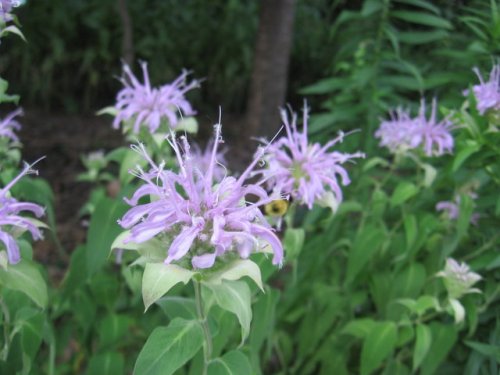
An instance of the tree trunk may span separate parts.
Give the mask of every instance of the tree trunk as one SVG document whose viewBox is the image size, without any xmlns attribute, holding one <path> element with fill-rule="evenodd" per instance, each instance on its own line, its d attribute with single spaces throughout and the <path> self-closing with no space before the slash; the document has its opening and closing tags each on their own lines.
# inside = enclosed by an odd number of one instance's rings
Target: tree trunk
<svg viewBox="0 0 500 375">
<path fill-rule="evenodd" d="M 123 32 L 122 43 L 122 57 L 125 63 L 131 66 L 133 63 L 134 58 L 133 35 L 133 28 L 131 19 L 129 14 L 126 0 L 118 0 L 117 5 L 119 15 L 121 20 Z"/>
<path fill-rule="evenodd" d="M 260 136 L 273 137 L 280 128 L 279 109 L 285 104 L 290 53 L 293 39 L 294 0 L 261 0 L 259 24 L 254 57 L 254 62 L 247 105 L 245 135 L 250 137 Z"/>
</svg>

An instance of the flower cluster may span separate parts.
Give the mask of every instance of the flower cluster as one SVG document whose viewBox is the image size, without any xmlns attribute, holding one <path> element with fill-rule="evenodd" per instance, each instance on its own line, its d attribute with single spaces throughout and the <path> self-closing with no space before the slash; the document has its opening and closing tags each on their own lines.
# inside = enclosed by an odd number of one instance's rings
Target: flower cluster
<svg viewBox="0 0 500 375">
<path fill-rule="evenodd" d="M 345 134 L 341 133 L 339 136 L 322 146 L 318 143 L 309 143 L 307 132 L 308 126 L 308 111 L 306 106 L 303 113 L 303 129 L 301 133 L 297 128 L 297 116 L 294 112 L 290 121 L 288 114 L 285 110 L 281 110 L 281 116 L 286 132 L 285 136 L 270 144 L 265 159 L 267 167 L 259 170 L 254 174 L 261 174 L 268 187 L 284 195 L 288 195 L 311 209 L 314 203 L 328 206 L 335 210 L 342 200 L 342 191 L 340 187 L 339 178 L 342 185 L 348 185 L 350 181 L 347 170 L 341 165 L 355 158 L 365 157 L 363 153 L 359 152 L 352 154 L 343 153 L 336 151 L 330 151 L 331 147 L 343 141 Z"/>
<path fill-rule="evenodd" d="M 26 165 L 22 172 L 9 183 L 4 188 L 0 189 L 0 240 L 4 245 L 7 251 L 9 261 L 12 265 L 20 261 L 20 256 L 19 247 L 12 233 L 17 230 L 22 232 L 29 231 L 35 240 L 42 238 L 42 233 L 35 223 L 29 218 L 18 215 L 23 211 L 28 211 L 39 217 L 44 214 L 44 209 L 40 206 L 34 203 L 20 202 L 10 196 L 9 191 L 23 176 L 31 172 L 31 166 Z"/>
<path fill-rule="evenodd" d="M 156 236 L 165 235 L 171 239 L 164 263 L 190 261 L 194 269 L 212 268 L 217 258 L 232 254 L 246 259 L 253 251 L 262 251 L 270 246 L 274 253 L 273 264 L 282 264 L 283 250 L 280 241 L 258 208 L 273 200 L 259 184 L 243 184 L 258 161 L 254 160 L 238 179 L 231 176 L 226 176 L 216 183 L 213 178 L 217 163 L 217 151 L 220 140 L 221 125 L 216 125 L 214 139 L 209 163 L 204 166 L 194 163 L 189 144 L 184 136 L 178 142 L 172 132 L 168 140 L 176 155 L 180 168 L 178 173 L 163 168 L 163 164 L 158 165 L 153 162 L 143 146 L 135 147 L 148 162 L 151 168 L 148 172 L 138 169 L 138 175 L 144 182 L 127 202 L 133 206 L 118 223 L 125 228 L 131 228 L 129 237 L 123 242 L 142 243 Z M 246 195 L 256 196 L 256 201 L 251 203 L 246 201 Z M 140 204 L 139 200 L 144 197 L 150 197 L 150 202 Z"/>
<path fill-rule="evenodd" d="M 454 144 L 453 138 L 451 134 L 452 124 L 447 117 L 438 123 L 436 117 L 436 100 L 433 100 L 430 118 L 426 119 L 426 110 L 425 102 L 422 100 L 417 118 L 411 118 L 409 112 L 399 109 L 391 114 L 391 119 L 383 121 L 375 134 L 375 138 L 380 138 L 380 146 L 388 147 L 391 152 L 398 153 L 406 152 L 407 150 L 421 148 L 427 156 L 439 156 L 447 152 L 452 152 Z"/>
<path fill-rule="evenodd" d="M 117 111 L 113 124 L 113 128 L 119 128 L 120 123 L 128 122 L 129 121 L 133 122 L 132 133 L 138 133 L 140 129 L 141 125 L 145 125 L 151 133 L 156 132 L 164 119 L 168 120 L 169 127 L 174 129 L 179 121 L 179 111 L 188 116 L 195 114 L 194 110 L 185 97 L 185 93 L 194 88 L 199 87 L 199 82 L 195 80 L 189 83 L 186 81 L 188 73 L 184 72 L 172 83 L 163 85 L 159 87 L 151 87 L 147 67 L 147 63 L 141 63 L 143 74 L 144 83 L 141 83 L 133 74 L 127 64 L 123 66 L 124 75 L 121 79 L 124 87 L 117 95 L 117 99 L 115 107 Z"/>
<path fill-rule="evenodd" d="M 13 141 L 20 141 L 14 131 L 18 131 L 21 127 L 18 121 L 14 118 L 22 114 L 22 109 L 17 109 L 7 115 L 4 119 L 0 120 L 0 138 L 6 138 Z"/>
<path fill-rule="evenodd" d="M 469 267 L 466 263 L 459 263 L 455 260 L 449 257 L 446 261 L 445 269 L 437 274 L 437 276 L 443 277 L 446 288 L 450 297 L 450 298 L 457 299 L 466 294 L 471 293 L 480 293 L 480 290 L 476 288 L 471 287 L 482 278 L 480 275 L 471 271 Z"/>
<path fill-rule="evenodd" d="M 482 116 L 488 110 L 500 110 L 500 65 L 494 65 L 489 76 L 489 80 L 485 82 L 481 74 L 477 68 L 472 69 L 479 78 L 480 84 L 473 86 L 472 90 L 476 99 L 477 105 L 477 109 Z M 469 91 L 465 89 L 464 94 L 468 96 Z"/>
</svg>

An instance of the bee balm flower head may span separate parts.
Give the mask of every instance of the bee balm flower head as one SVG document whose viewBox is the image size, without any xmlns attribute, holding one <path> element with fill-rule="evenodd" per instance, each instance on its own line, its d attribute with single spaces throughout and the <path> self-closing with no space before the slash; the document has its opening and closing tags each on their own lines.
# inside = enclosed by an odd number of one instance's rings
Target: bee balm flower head
<svg viewBox="0 0 500 375">
<path fill-rule="evenodd" d="M 480 84 L 472 86 L 472 90 L 476 99 L 477 105 L 477 109 L 482 115 L 489 110 L 500 110 L 500 65 L 494 65 L 489 76 L 489 80 L 485 82 L 478 68 L 473 69 L 477 76 L 480 82 Z M 468 95 L 469 91 L 465 90 L 464 94 Z"/>
<path fill-rule="evenodd" d="M 399 109 L 391 115 L 391 120 L 383 121 L 374 136 L 381 139 L 380 146 L 387 146 L 392 153 L 405 152 L 411 149 L 420 149 L 428 156 L 439 156 L 447 152 L 452 152 L 454 144 L 453 138 L 451 134 L 452 124 L 447 118 L 437 122 L 436 110 L 437 106 L 436 100 L 433 100 L 430 117 L 427 120 L 425 102 L 423 99 L 417 117 L 411 118 L 408 111 L 404 111 Z"/>
<path fill-rule="evenodd" d="M 44 211 L 42 207 L 34 203 L 20 202 L 10 196 L 9 191 L 19 180 L 23 176 L 31 172 L 31 166 L 27 165 L 22 172 L 4 187 L 0 191 L 0 239 L 7 251 L 9 261 L 12 265 L 20 261 L 20 254 L 19 247 L 13 235 L 13 231 L 18 230 L 25 231 L 29 231 L 34 239 L 42 239 L 42 234 L 38 227 L 28 218 L 19 215 L 22 211 L 28 211 L 39 217 L 43 215 Z"/>
<path fill-rule="evenodd" d="M 212 267 L 218 258 L 239 256 L 245 259 L 253 252 L 269 246 L 274 253 L 273 264 L 282 264 L 283 252 L 281 243 L 261 213 L 259 207 L 273 200 L 259 184 L 243 184 L 258 160 L 254 161 L 238 179 L 228 175 L 214 184 L 214 175 L 217 164 L 217 151 L 220 140 L 220 125 L 215 125 L 215 137 L 209 163 L 203 171 L 193 160 L 189 145 L 185 137 L 180 137 L 180 144 L 172 133 L 169 141 L 176 155 L 180 168 L 179 172 L 165 170 L 162 164 L 158 165 L 153 162 L 142 145 L 136 148 L 148 162 L 151 168 L 148 173 L 139 169 L 138 176 L 145 182 L 127 202 L 133 206 L 119 222 L 125 228 L 131 228 L 130 235 L 125 241 L 142 243 L 156 236 L 168 235 L 169 243 L 166 249 L 165 263 L 189 261 L 194 268 L 203 269 Z M 248 194 L 257 197 L 256 202 L 250 203 L 245 198 Z M 138 201 L 145 196 L 150 196 L 150 202 L 141 204 Z"/>
<path fill-rule="evenodd" d="M 297 127 L 297 115 L 292 113 L 291 122 L 285 109 L 281 111 L 282 120 L 286 131 L 286 135 L 269 145 L 266 159 L 267 167 L 255 172 L 262 175 L 270 188 L 285 195 L 289 195 L 297 201 L 306 205 L 310 210 L 315 202 L 330 206 L 333 210 L 342 200 L 342 191 L 339 184 L 348 185 L 350 181 L 347 170 L 341 165 L 355 158 L 365 157 L 363 153 L 348 154 L 329 150 L 336 144 L 342 141 L 345 135 L 343 133 L 323 146 L 318 143 L 309 143 L 307 132 L 308 112 L 307 107 L 304 107 L 303 118 L 303 131 L 299 131 Z"/>
<path fill-rule="evenodd" d="M 132 133 L 138 133 L 141 126 L 146 126 L 152 134 L 156 132 L 160 126 L 163 120 L 167 120 L 170 128 L 175 129 L 178 122 L 180 112 L 187 116 L 194 115 L 195 113 L 190 103 L 186 100 L 185 95 L 188 91 L 199 86 L 199 82 L 195 80 L 189 83 L 186 81 L 188 73 L 184 71 L 174 82 L 158 87 L 152 87 L 150 83 L 146 62 L 141 63 L 143 74 L 144 83 L 141 83 L 133 74 L 127 64 L 123 66 L 124 76 L 121 81 L 125 87 L 118 93 L 115 107 L 118 112 L 113 122 L 113 127 L 118 128 L 120 124 L 129 121 L 133 122 Z"/>
</svg>

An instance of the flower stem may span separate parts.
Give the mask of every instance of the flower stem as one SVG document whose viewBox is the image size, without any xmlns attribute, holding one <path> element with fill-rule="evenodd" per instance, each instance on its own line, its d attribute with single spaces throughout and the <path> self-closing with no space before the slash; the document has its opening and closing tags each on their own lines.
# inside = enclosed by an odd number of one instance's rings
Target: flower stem
<svg viewBox="0 0 500 375">
<path fill-rule="evenodd" d="M 10 314 L 8 309 L 7 306 L 2 298 L 0 298 L 0 307 L 2 311 L 3 318 L 4 334 L 4 347 L 2 351 L 2 360 L 6 360 L 8 355 L 10 344 L 10 336 L 9 332 L 10 320 Z"/>
<path fill-rule="evenodd" d="M 206 375 L 207 373 L 208 366 L 211 360 L 212 352 L 212 339 L 209 328 L 208 324 L 208 320 L 203 307 L 203 303 L 201 293 L 201 285 L 199 281 L 193 280 L 195 295 L 196 308 L 199 321 L 202 325 L 204 336 L 204 358 L 203 375 Z"/>
</svg>

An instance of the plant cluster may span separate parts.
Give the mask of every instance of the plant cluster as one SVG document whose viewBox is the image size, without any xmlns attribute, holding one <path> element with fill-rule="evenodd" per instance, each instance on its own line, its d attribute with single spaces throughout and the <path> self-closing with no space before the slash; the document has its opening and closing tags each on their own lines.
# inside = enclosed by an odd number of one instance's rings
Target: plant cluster
<svg viewBox="0 0 500 375">
<path fill-rule="evenodd" d="M 87 239 L 73 253 L 61 285 L 52 288 L 42 267 L 32 260 L 32 240 L 40 239 L 44 230 L 53 230 L 52 194 L 43 180 L 25 176 L 33 171 L 33 164 L 20 167 L 19 108 L 0 120 L 0 296 L 1 328 L 0 374 L 124 374 L 149 375 L 354 374 L 481 374 L 498 372 L 500 329 L 498 320 L 500 255 L 497 229 L 500 216 L 499 184 L 500 68 L 496 64 L 488 75 L 477 72 L 479 80 L 461 88 L 461 106 L 439 106 L 436 98 L 428 109 L 423 98 L 417 113 L 399 103 L 376 126 L 340 134 L 322 143 L 310 139 L 309 108 L 304 104 L 302 123 L 292 109 L 281 111 L 283 130 L 270 141 L 262 139 L 249 165 L 239 174 L 226 167 L 221 115 L 205 148 L 190 139 L 198 127 L 188 96 L 201 85 L 184 71 L 174 82 L 153 86 L 145 63 L 141 63 L 142 80 L 125 64 L 115 104 L 100 111 L 113 116 L 113 127 L 122 131 L 132 146 L 87 155 L 81 159 L 87 170 L 78 179 L 93 183 L 93 191 L 79 214 L 88 221 Z M 20 34 L 11 1 L 0 1 L 0 36 Z M 360 135 L 380 144 L 377 152 L 345 151 L 348 140 Z M 369 15 L 384 9 L 387 2 L 366 1 L 362 12 Z M 17 103 L 18 98 L 7 94 L 7 81 L 0 81 L 0 101 Z M 409 4 L 437 11 L 425 1 L 406 0 Z M 48 225 L 39 220 L 46 213 Z M 435 17 L 432 23 L 443 26 Z"/>
</svg>

